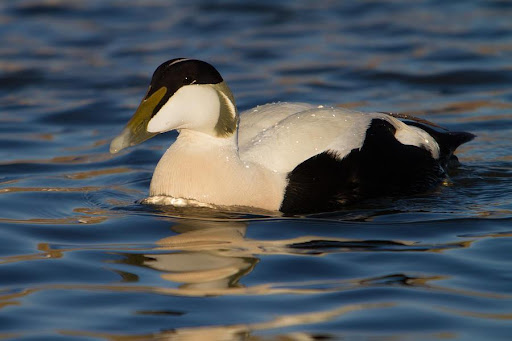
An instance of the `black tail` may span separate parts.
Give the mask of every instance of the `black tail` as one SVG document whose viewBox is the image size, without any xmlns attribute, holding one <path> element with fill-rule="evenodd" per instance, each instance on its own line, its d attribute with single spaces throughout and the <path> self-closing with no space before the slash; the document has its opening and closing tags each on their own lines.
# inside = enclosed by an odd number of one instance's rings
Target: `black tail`
<svg viewBox="0 0 512 341">
<path fill-rule="evenodd" d="M 476 135 L 466 132 L 461 132 L 441 131 L 427 125 L 416 122 L 408 121 L 403 122 L 409 125 L 415 126 L 425 131 L 429 134 L 435 139 L 438 144 L 440 148 L 440 162 L 444 165 L 448 164 L 448 163 L 452 157 L 456 157 L 453 154 L 457 148 L 461 145 L 474 139 Z"/>
</svg>

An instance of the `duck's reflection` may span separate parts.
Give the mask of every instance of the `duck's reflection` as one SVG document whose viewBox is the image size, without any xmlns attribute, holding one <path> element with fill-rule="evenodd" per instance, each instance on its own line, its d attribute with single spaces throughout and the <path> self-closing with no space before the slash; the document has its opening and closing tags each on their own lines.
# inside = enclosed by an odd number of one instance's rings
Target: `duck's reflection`
<svg viewBox="0 0 512 341">
<path fill-rule="evenodd" d="M 417 252 L 436 251 L 431 245 L 423 245 L 408 241 L 355 240 L 322 236 L 302 236 L 297 238 L 277 240 L 258 240 L 246 238 L 247 222 L 232 220 L 213 221 L 209 220 L 177 219 L 176 224 L 170 227 L 176 234 L 156 241 L 156 246 L 144 253 L 124 253 L 120 263 L 145 267 L 158 271 L 160 278 L 179 285 L 161 285 L 154 287 L 156 291 L 188 296 L 263 294 L 294 293 L 313 293 L 318 291 L 313 283 L 290 284 L 287 289 L 279 286 L 261 285 L 246 287 L 240 284 L 240 280 L 254 269 L 262 255 L 297 255 L 320 256 L 327 253 L 358 251 L 413 251 Z M 333 281 L 329 287 L 333 290 L 340 290 L 339 286 L 347 285 L 347 281 Z M 121 273 L 125 281 L 138 281 L 136 274 Z M 448 248 L 466 247 L 462 245 L 443 245 Z M 320 291 L 326 291 L 325 286 Z"/>
<path fill-rule="evenodd" d="M 209 291 L 219 289 L 239 287 L 240 278 L 252 271 L 258 259 L 252 255 L 250 250 L 246 250 L 242 247 L 237 247 L 234 253 L 232 245 L 239 245 L 243 243 L 246 230 L 246 223 L 240 222 L 222 222 L 194 221 L 186 220 L 174 226 L 171 229 L 180 234 L 157 241 L 157 250 L 181 250 L 173 253 L 160 253 L 147 256 L 144 265 L 162 272 L 161 278 L 174 282 L 181 283 L 180 289 L 203 290 Z"/>
<path fill-rule="evenodd" d="M 246 286 L 240 283 L 243 277 L 250 273 L 264 256 L 277 255 L 317 257 L 328 254 L 365 251 L 370 252 L 441 252 L 446 249 L 465 248 L 470 247 L 472 240 L 466 240 L 444 243 L 425 244 L 407 240 L 361 240 L 319 235 L 302 236 L 295 238 L 272 240 L 251 239 L 246 237 L 247 228 L 255 220 L 229 219 L 208 220 L 199 218 L 193 219 L 171 217 L 173 224 L 170 228 L 169 236 L 156 241 L 151 245 L 96 245 L 93 249 L 104 249 L 108 254 L 122 256 L 106 259 L 109 270 L 121 275 L 121 283 L 113 285 L 99 285 L 99 287 L 123 291 L 127 289 L 123 283 L 138 283 L 137 290 L 156 293 L 185 296 L 235 295 L 286 294 L 310 294 L 334 292 L 372 283 L 377 283 L 374 278 L 340 278 L 280 283 L 269 281 L 265 283 Z M 40 252 L 34 254 L 13 256 L 0 259 L 4 263 L 24 262 L 33 260 L 62 258 L 65 253 L 92 249 L 88 246 L 78 247 L 55 246 L 45 243 L 39 243 L 38 248 Z M 165 281 L 155 282 L 153 276 L 148 276 L 148 272 L 139 271 L 141 266 L 152 271 Z M 401 278 L 402 274 L 389 274 L 383 278 Z M 430 281 L 431 277 L 427 275 L 426 279 Z"/>
<path fill-rule="evenodd" d="M 194 293 L 200 296 L 203 291 L 206 295 L 214 291 L 218 293 L 224 289 L 240 287 L 239 280 L 253 269 L 258 259 L 252 255 L 250 250 L 245 250 L 242 246 L 246 229 L 246 222 L 225 222 L 194 220 L 181 220 L 170 228 L 177 234 L 160 240 L 156 242 L 156 247 L 152 249 L 150 253 L 142 254 L 124 254 L 124 258 L 121 262 L 127 264 L 147 267 L 159 271 L 162 279 L 180 284 L 178 289 L 186 291 L 188 295 Z M 124 273 L 123 279 L 129 278 L 128 274 Z M 237 245 L 236 249 L 232 245 Z"/>
<path fill-rule="evenodd" d="M 328 340 L 336 338 L 334 335 L 324 333 L 304 332 L 292 332 L 284 334 L 278 334 L 270 338 L 263 336 L 255 335 L 255 333 L 302 325 L 326 322 L 334 319 L 339 318 L 343 315 L 363 310 L 367 311 L 375 309 L 388 309 L 394 307 L 393 303 L 382 302 L 374 304 L 350 304 L 334 309 L 311 313 L 282 315 L 264 322 L 254 323 L 202 327 L 178 328 L 167 331 L 161 331 L 156 333 L 141 335 L 125 335 L 101 333 L 78 331 L 61 331 L 62 335 L 95 337 L 111 341 L 136 341 L 167 340 L 200 341 L 206 340 L 217 341 L 236 341 L 249 340 L 253 341 L 274 340 L 301 341 Z"/>
</svg>

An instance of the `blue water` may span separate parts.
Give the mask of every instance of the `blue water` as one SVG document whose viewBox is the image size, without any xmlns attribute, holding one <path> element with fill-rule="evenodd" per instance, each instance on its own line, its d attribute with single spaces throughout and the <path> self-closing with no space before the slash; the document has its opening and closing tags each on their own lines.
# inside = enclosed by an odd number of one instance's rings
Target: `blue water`
<svg viewBox="0 0 512 341">
<path fill-rule="evenodd" d="M 506 1 L 252 1 L 77 0 L 1 1 L 0 7 L 0 339 L 33 340 L 415 340 L 427 339 L 506 340 L 512 336 L 512 24 L 512 2 Z M 232 89 L 241 110 L 271 101 L 298 101 L 413 114 L 453 129 L 472 132 L 479 137 L 458 150 L 462 166 L 452 174 L 450 185 L 424 195 L 368 202 L 337 212 L 304 217 L 263 216 L 254 212 L 235 213 L 148 207 L 139 203 L 148 193 L 149 181 L 157 161 L 176 135 L 167 133 L 113 157 L 108 152 L 109 141 L 122 129 L 146 91 L 152 71 L 163 61 L 180 56 L 199 58 L 216 65 Z"/>
</svg>

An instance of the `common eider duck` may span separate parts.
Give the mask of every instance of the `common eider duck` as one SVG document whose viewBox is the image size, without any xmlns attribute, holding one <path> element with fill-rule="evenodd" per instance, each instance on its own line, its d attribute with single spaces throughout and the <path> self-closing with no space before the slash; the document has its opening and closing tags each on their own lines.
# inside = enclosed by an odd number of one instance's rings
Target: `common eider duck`
<svg viewBox="0 0 512 341">
<path fill-rule="evenodd" d="M 327 107 L 301 103 L 275 103 L 263 105 L 238 114 L 233 95 L 218 71 L 205 61 L 178 57 L 161 64 L 154 73 L 148 90 L 137 110 L 120 135 L 111 142 L 110 153 L 116 153 L 123 149 L 140 143 L 160 133 L 177 130 L 180 134 L 158 162 L 151 181 L 149 202 L 164 202 L 177 205 L 204 205 L 213 207 L 238 206 L 251 207 L 291 214 L 330 211 L 366 198 L 415 194 L 425 192 L 446 179 L 448 165 L 457 158 L 452 154 L 458 146 L 473 139 L 475 135 L 465 132 L 447 132 L 428 122 L 410 117 L 377 112 L 366 113 L 337 107 Z"/>
</svg>

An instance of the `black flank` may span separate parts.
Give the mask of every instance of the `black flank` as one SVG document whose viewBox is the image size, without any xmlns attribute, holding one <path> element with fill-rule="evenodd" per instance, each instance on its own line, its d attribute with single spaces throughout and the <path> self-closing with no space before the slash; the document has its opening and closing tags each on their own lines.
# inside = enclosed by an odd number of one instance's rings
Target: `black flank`
<svg viewBox="0 0 512 341">
<path fill-rule="evenodd" d="M 353 149 L 344 159 L 339 159 L 334 152 L 328 151 L 314 156 L 300 164 L 288 175 L 288 183 L 280 210 L 285 213 L 309 213 L 327 211 L 338 209 L 345 204 L 366 198 L 385 196 L 405 195 L 423 192 L 431 188 L 445 178 L 446 173 L 439 161 L 434 159 L 428 150 L 414 146 L 404 145 L 396 140 L 394 136 L 396 130 L 389 122 L 379 119 L 373 119 L 367 131 L 365 141 L 360 149 Z M 454 144 L 466 142 L 470 135 L 449 135 L 448 140 L 453 138 L 455 142 L 445 147 L 453 153 Z"/>
</svg>

